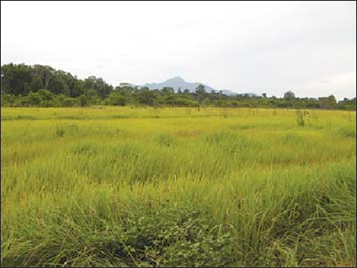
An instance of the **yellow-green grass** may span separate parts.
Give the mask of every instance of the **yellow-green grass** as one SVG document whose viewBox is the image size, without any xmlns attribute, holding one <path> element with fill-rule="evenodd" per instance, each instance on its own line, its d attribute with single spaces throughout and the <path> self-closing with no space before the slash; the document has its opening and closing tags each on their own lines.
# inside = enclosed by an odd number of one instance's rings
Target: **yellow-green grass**
<svg viewBox="0 0 357 268">
<path fill-rule="evenodd" d="M 310 110 L 304 127 L 297 124 L 295 110 L 192 108 L 137 108 L 94 107 L 90 108 L 1 108 L 1 266 L 232 266 L 338 266 L 345 263 L 356 263 L 356 112 Z"/>
</svg>

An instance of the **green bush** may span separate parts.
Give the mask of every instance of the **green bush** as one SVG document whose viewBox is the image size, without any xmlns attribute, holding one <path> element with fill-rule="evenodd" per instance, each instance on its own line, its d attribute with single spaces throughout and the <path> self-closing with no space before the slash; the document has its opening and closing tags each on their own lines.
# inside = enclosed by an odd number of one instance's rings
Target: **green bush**
<svg viewBox="0 0 357 268">
<path fill-rule="evenodd" d="M 128 101 L 125 97 L 113 92 L 106 98 L 105 102 L 107 105 L 124 106 L 126 105 Z"/>
<path fill-rule="evenodd" d="M 85 107 L 83 106 L 88 106 L 89 104 L 87 97 L 83 94 L 79 97 L 79 100 L 80 106 Z"/>
</svg>

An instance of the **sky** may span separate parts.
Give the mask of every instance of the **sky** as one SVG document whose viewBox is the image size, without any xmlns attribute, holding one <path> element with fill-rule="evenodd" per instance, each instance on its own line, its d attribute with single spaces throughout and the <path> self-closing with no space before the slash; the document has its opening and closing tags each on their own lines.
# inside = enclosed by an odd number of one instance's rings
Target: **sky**
<svg viewBox="0 0 357 268">
<path fill-rule="evenodd" d="M 140 85 L 153 82 L 160 82 L 179 75 L 189 82 L 202 82 L 216 89 L 226 89 L 240 93 L 249 92 L 281 97 L 288 90 L 292 90 L 300 97 L 316 97 L 334 94 L 338 99 L 356 97 L 356 2 L 173 2 L 9 2 L 1 2 L 1 64 L 13 63 L 38 64 L 49 65 L 57 69 L 61 69 L 83 78 L 94 75 L 115 86 L 124 81 Z"/>
</svg>

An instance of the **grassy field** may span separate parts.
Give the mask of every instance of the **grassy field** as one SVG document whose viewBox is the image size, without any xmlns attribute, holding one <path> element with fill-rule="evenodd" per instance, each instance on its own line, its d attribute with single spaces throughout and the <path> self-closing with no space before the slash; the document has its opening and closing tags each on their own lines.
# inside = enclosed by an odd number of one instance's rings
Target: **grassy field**
<svg viewBox="0 0 357 268">
<path fill-rule="evenodd" d="M 232 109 L 205 108 L 200 110 L 189 108 L 129 108 L 96 107 L 92 108 L 1 108 L 1 266 L 328 266 L 355 265 L 356 257 L 356 112 L 310 110 L 304 126 L 297 124 L 296 110 Z"/>
</svg>

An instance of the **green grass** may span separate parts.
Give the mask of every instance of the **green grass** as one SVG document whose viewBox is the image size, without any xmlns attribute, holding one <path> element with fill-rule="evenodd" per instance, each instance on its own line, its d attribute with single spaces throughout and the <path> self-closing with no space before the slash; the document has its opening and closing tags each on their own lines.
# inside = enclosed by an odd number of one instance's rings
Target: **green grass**
<svg viewBox="0 0 357 268">
<path fill-rule="evenodd" d="M 191 108 L 128 108 L 96 107 L 92 108 L 1 108 L 1 266 L 330 266 L 355 265 L 356 255 L 356 113 L 337 111 L 310 110 L 303 126 L 298 125 L 295 110 L 241 109 L 227 109 L 209 108 L 199 110 Z"/>
</svg>

